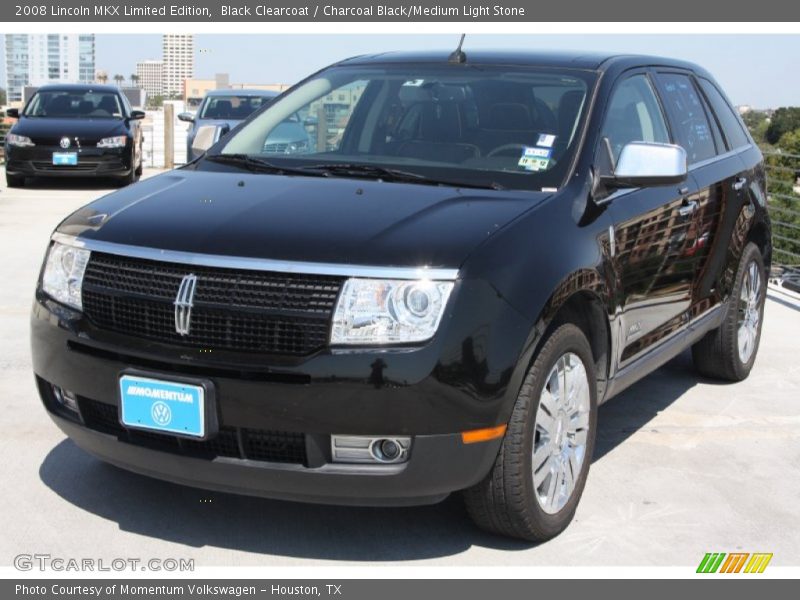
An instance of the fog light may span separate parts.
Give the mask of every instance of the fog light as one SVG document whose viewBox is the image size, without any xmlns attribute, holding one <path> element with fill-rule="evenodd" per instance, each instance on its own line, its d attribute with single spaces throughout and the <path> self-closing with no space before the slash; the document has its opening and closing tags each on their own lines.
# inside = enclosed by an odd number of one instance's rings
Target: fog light
<svg viewBox="0 0 800 600">
<path fill-rule="evenodd" d="M 332 457 L 334 462 L 341 463 L 401 463 L 407 460 L 411 445 L 411 437 L 405 437 L 348 436 L 334 435 L 331 438 Z"/>
<path fill-rule="evenodd" d="M 58 404 L 69 410 L 78 413 L 78 407 L 77 398 L 74 393 L 63 389 L 57 386 L 53 386 L 53 393 Z"/>
</svg>

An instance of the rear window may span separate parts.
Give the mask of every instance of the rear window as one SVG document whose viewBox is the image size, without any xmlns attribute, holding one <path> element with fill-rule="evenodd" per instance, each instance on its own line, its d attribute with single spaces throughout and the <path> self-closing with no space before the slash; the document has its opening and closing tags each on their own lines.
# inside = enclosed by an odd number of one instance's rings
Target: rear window
<svg viewBox="0 0 800 600">
<path fill-rule="evenodd" d="M 256 110 L 260 108 L 268 99 L 257 96 L 243 96 L 232 95 L 228 96 L 214 96 L 208 97 L 201 110 L 200 119 L 228 119 L 243 120 Z"/>
<path fill-rule="evenodd" d="M 678 142 L 686 149 L 689 164 L 693 164 L 716 156 L 716 149 L 712 131 L 701 99 L 691 79 L 686 75 L 674 73 L 661 73 L 658 77 L 663 90 L 664 102 L 673 116 Z"/>
<path fill-rule="evenodd" d="M 740 121 L 720 92 L 710 81 L 700 78 L 699 83 L 720 123 L 724 135 L 727 140 L 729 149 L 735 149 L 748 145 L 750 142 L 744 130 Z"/>
<path fill-rule="evenodd" d="M 124 113 L 119 96 L 113 92 L 56 90 L 38 91 L 25 109 L 24 116 L 29 117 L 74 118 L 122 118 Z"/>
</svg>

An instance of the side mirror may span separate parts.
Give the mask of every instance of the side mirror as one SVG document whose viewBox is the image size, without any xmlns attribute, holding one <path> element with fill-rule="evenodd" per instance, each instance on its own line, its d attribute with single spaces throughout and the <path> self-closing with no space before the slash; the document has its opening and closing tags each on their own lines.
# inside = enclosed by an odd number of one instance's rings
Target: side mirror
<svg viewBox="0 0 800 600">
<path fill-rule="evenodd" d="M 193 140 L 191 148 L 193 153 L 197 155 L 203 154 L 210 148 L 223 136 L 228 132 L 229 126 L 205 125 L 198 128 Z"/>
<path fill-rule="evenodd" d="M 606 186 L 617 188 L 628 187 L 645 187 L 677 184 L 683 182 L 686 178 L 688 173 L 686 152 L 682 146 L 667 144 L 644 142 L 630 142 L 623 147 L 612 176 L 604 178 Z"/>
<path fill-rule="evenodd" d="M 145 118 L 147 114 L 143 111 L 139 110 L 132 110 L 131 112 L 130 119 L 133 120 L 141 120 Z"/>
<path fill-rule="evenodd" d="M 6 117 L 10 118 L 19 119 L 20 115 L 19 109 L 17 108 L 9 108 L 5 110 Z"/>
<path fill-rule="evenodd" d="M 182 112 L 177 115 L 177 118 L 181 121 L 185 122 L 192 123 L 196 120 L 193 114 L 189 112 Z"/>
</svg>

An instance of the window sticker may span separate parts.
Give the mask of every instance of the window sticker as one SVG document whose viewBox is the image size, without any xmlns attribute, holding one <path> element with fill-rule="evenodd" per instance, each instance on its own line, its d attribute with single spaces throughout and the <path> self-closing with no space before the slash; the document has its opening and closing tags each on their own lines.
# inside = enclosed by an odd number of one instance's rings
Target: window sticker
<svg viewBox="0 0 800 600">
<path fill-rule="evenodd" d="M 556 136 L 552 134 L 540 134 L 538 139 L 537 146 L 548 147 L 548 148 L 552 147 L 555 141 Z"/>
<path fill-rule="evenodd" d="M 518 162 L 518 166 L 531 171 L 539 171 L 544 170 L 548 167 L 552 153 L 552 148 L 530 147 L 524 147 L 523 153 Z"/>
</svg>

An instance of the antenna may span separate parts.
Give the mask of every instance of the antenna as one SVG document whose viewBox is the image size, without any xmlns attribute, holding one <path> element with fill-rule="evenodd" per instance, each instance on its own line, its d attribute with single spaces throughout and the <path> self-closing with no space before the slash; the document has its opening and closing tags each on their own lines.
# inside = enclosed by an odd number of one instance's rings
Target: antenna
<svg viewBox="0 0 800 600">
<path fill-rule="evenodd" d="M 467 59 L 466 54 L 462 51 L 462 47 L 466 34 L 462 34 L 460 40 L 456 49 L 453 53 L 451 53 L 448 59 L 448 62 L 453 63 L 465 63 Z"/>
</svg>

